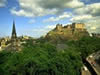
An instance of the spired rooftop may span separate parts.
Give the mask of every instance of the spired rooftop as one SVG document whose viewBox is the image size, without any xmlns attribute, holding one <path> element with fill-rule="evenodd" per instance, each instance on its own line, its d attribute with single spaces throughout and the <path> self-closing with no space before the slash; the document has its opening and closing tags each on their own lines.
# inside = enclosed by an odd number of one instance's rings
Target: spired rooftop
<svg viewBox="0 0 100 75">
<path fill-rule="evenodd" d="M 13 26 L 11 39 L 16 39 L 17 37 L 15 25 L 15 22 L 13 20 Z"/>
<path fill-rule="evenodd" d="M 6 49 L 8 50 L 15 51 L 20 51 L 21 50 L 21 46 L 20 48 L 21 44 L 20 46 L 20 40 L 21 39 L 17 38 L 16 28 L 15 25 L 15 21 L 13 21 L 12 33 L 11 38 L 9 45 Z"/>
</svg>

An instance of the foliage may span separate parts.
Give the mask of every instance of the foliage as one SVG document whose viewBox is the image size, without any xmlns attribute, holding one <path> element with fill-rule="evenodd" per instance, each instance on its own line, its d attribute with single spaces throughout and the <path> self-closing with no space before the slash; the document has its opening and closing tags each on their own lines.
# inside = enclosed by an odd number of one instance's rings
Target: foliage
<svg viewBox="0 0 100 75">
<path fill-rule="evenodd" d="M 99 38 L 85 37 L 77 41 L 69 41 L 65 42 L 66 46 L 68 46 L 68 48 L 64 50 L 58 51 L 56 47 L 57 46 L 53 44 L 48 42 L 43 42 L 46 40 L 42 38 L 38 41 L 36 42 L 40 42 L 34 44 L 32 39 L 26 41 L 26 44 L 23 44 L 23 50 L 20 52 L 14 52 L 4 51 L 0 52 L 0 75 L 80 75 L 80 71 L 82 66 L 82 63 L 81 56 L 85 58 L 86 57 L 90 54 L 99 50 L 100 50 L 100 40 Z"/>
<path fill-rule="evenodd" d="M 23 45 L 24 47 L 22 51 L 20 52 L 10 52 L 4 51 L 0 53 L 0 59 L 3 61 L 0 61 L 0 74 L 5 75 L 79 75 L 79 70 L 81 66 L 81 59 L 79 55 L 80 54 L 78 54 L 71 50 L 66 50 L 63 52 L 59 52 L 57 51 L 55 46 L 50 43 L 46 42 L 47 43 L 34 44 L 33 46 L 32 41 L 27 41 L 27 43 Z"/>
<path fill-rule="evenodd" d="M 81 40 L 76 41 L 75 45 L 81 53 L 81 55 L 84 59 L 85 58 L 89 55 L 93 53 L 98 51 L 99 49 L 100 51 L 100 38 L 92 37 L 84 37 L 80 39 Z"/>
</svg>

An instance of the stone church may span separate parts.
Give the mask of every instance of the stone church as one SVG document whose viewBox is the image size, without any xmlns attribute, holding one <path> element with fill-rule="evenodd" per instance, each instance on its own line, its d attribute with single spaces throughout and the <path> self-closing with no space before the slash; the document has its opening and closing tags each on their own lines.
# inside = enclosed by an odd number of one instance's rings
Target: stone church
<svg viewBox="0 0 100 75">
<path fill-rule="evenodd" d="M 20 46 L 21 47 L 20 43 L 20 39 L 18 39 L 16 31 L 15 22 L 13 21 L 12 33 L 10 43 L 8 47 L 6 48 L 7 50 L 16 51 L 20 51 L 21 50 Z"/>
</svg>

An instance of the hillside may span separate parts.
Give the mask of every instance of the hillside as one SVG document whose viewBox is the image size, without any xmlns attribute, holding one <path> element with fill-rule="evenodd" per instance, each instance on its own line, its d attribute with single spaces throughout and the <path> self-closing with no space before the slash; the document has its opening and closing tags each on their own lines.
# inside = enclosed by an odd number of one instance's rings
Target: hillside
<svg viewBox="0 0 100 75">
<path fill-rule="evenodd" d="M 46 36 L 47 39 L 50 40 L 56 40 L 54 41 L 59 40 L 64 40 L 62 41 L 67 40 L 77 40 L 85 36 L 89 36 L 89 34 L 85 27 L 85 24 L 81 23 L 72 23 L 72 24 L 64 26 L 61 25 L 63 24 L 57 24 L 56 27 L 57 28 L 55 28 L 49 32 L 48 33 Z"/>
</svg>

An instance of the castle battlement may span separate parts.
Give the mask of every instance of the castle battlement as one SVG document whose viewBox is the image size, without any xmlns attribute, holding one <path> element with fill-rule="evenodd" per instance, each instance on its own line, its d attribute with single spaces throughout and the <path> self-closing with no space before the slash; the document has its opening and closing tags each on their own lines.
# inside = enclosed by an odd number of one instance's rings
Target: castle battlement
<svg viewBox="0 0 100 75">
<path fill-rule="evenodd" d="M 84 29 L 85 28 L 85 24 L 81 23 L 73 23 L 72 26 L 72 28 L 77 29 Z"/>
<path fill-rule="evenodd" d="M 55 30 L 61 31 L 61 30 L 65 29 L 69 29 L 76 30 L 74 29 L 84 30 L 85 28 L 85 24 L 81 23 L 72 23 L 72 24 L 64 26 L 61 25 L 63 24 L 57 24 Z"/>
<path fill-rule="evenodd" d="M 62 24 L 57 24 L 55 29 L 61 31 L 63 27 Z"/>
</svg>

